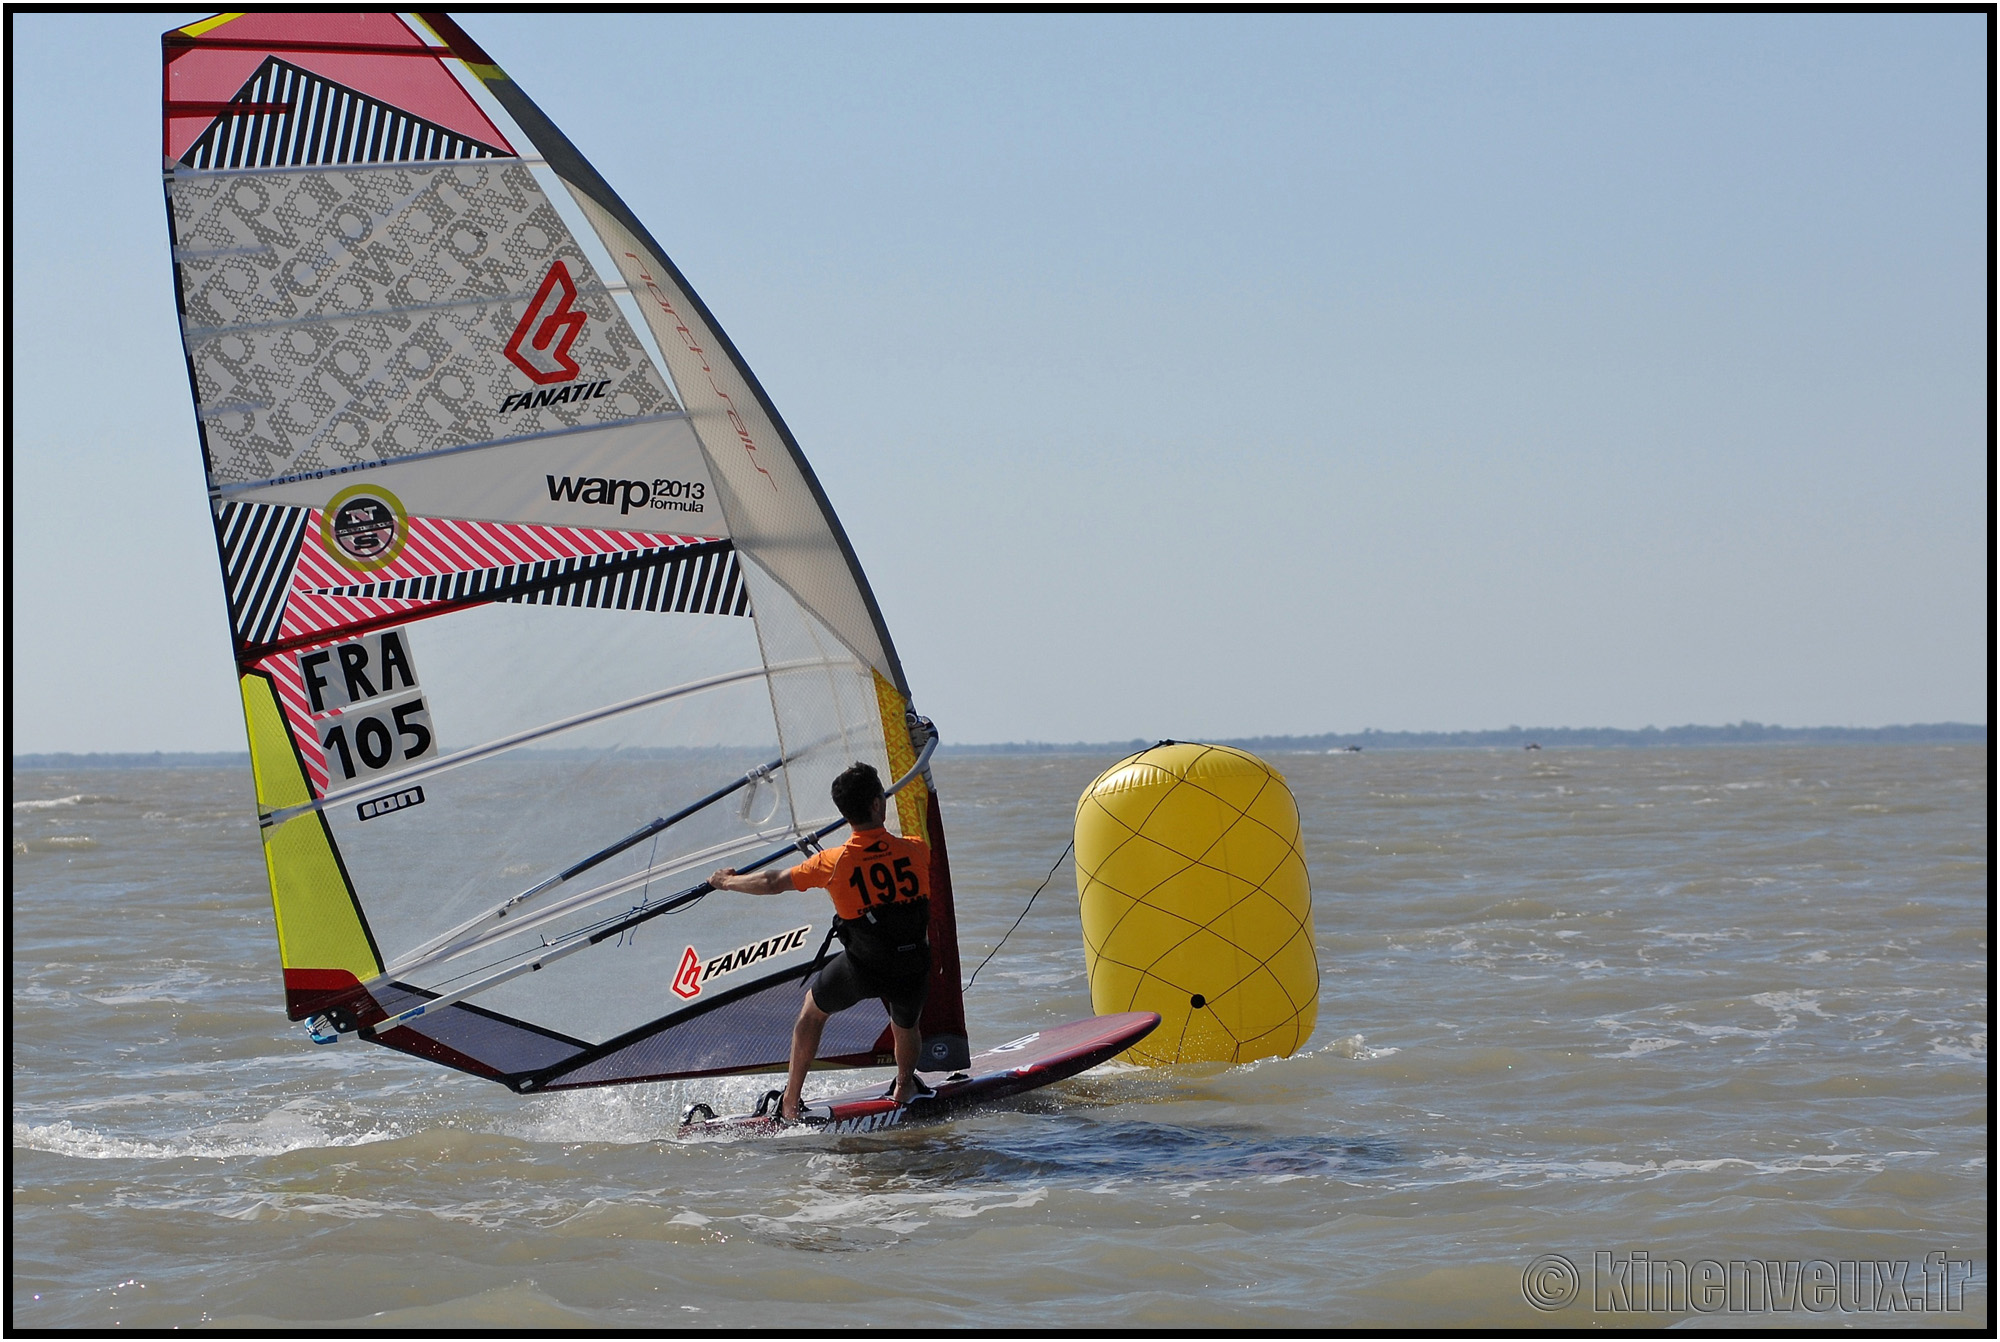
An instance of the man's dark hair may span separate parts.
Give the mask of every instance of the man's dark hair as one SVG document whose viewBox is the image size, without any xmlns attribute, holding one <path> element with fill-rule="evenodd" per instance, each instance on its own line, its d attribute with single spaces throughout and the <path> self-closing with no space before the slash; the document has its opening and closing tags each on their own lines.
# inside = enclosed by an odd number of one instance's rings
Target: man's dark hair
<svg viewBox="0 0 2000 1342">
<path fill-rule="evenodd" d="M 864 762 L 857 762 L 836 777 L 831 786 L 832 800 L 844 818 L 857 828 L 871 822 L 874 800 L 884 797 L 884 788 L 879 775 L 872 766 Z"/>
</svg>

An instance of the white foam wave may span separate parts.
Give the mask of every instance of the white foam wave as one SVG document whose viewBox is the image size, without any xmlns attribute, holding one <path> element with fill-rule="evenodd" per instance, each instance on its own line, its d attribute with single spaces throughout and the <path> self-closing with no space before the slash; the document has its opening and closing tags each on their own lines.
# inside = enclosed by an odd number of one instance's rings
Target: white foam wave
<svg viewBox="0 0 2000 1342">
<path fill-rule="evenodd" d="M 126 1136 L 78 1125 L 68 1120 L 39 1125 L 15 1123 L 12 1129 L 13 1146 L 81 1159 L 111 1160 L 232 1159 L 264 1157 L 302 1149 L 355 1146 L 394 1139 L 403 1134 L 379 1129 L 345 1132 L 332 1131 L 318 1116 L 304 1111 L 304 1102 L 294 1101 L 256 1120 L 219 1123 L 179 1137 L 159 1139 Z"/>
<path fill-rule="evenodd" d="M 1770 1039 L 1786 1032 L 1787 1026 L 1766 1030 L 1761 1030 L 1725 1025 L 1709 1026 L 1684 1021 L 1680 1027 L 1703 1039 L 1715 1039 L 1733 1037 L 1760 1039 Z"/>
<path fill-rule="evenodd" d="M 75 794 L 61 798 L 24 800 L 12 803 L 12 809 L 16 811 L 31 811 L 78 805 L 114 802 L 118 799 L 109 795 L 86 794 Z"/>
<path fill-rule="evenodd" d="M 84 997 L 103 1005 L 125 1005 L 153 1002 L 182 1004 L 192 1001 L 201 989 L 215 986 L 208 976 L 192 970 L 179 970 L 153 981 L 96 992 L 83 993 Z"/>
<path fill-rule="evenodd" d="M 1615 1059 L 1637 1058 L 1666 1049 L 1683 1045 L 1686 1041 L 1670 1039 L 1657 1036 L 1642 1036 L 1632 1040 L 1624 1051 L 1613 1053 L 1599 1053 L 1591 1055 L 1598 1058 Z"/>
<path fill-rule="evenodd" d="M 1751 995 L 1749 1000 L 1769 1009 L 1792 1022 L 1796 1022 L 1796 1013 L 1805 1012 L 1826 1019 L 1830 1017 L 1821 1008 L 1817 995 L 1799 992 L 1765 992 Z"/>
<path fill-rule="evenodd" d="M 1742 1157 L 1725 1157 L 1636 1162 L 1613 1160 L 1542 1161 L 1471 1156 L 1438 1156 L 1422 1162 L 1418 1168 L 1451 1173 L 1454 1178 L 1479 1182 L 1537 1179 L 1553 1181 L 1635 1178 L 1651 1179 L 1686 1173 L 1710 1173 L 1730 1168 L 1765 1175 L 1804 1174 L 1852 1168 L 1878 1173 L 1899 1157 L 1929 1155 L 1924 1152 L 1891 1151 L 1877 1155 L 1854 1152 L 1760 1160 Z"/>
<path fill-rule="evenodd" d="M 257 1191 L 221 1198 L 186 1198 L 147 1204 L 138 1204 L 128 1201 L 126 1205 L 146 1205 L 153 1209 L 176 1210 L 199 1209 L 226 1219 L 246 1221 L 292 1220 L 318 1216 L 342 1220 L 361 1220 L 421 1210 L 412 1204 L 331 1194 L 295 1192 Z"/>
<path fill-rule="evenodd" d="M 766 1074 L 551 1093 L 517 1111 L 518 1116 L 489 1130 L 529 1142 L 561 1144 L 590 1143 L 633 1145 L 676 1137 L 686 1107 L 699 1099 L 721 1113 L 750 1112 L 760 1096 L 782 1080 Z M 816 1089 L 809 1081 L 806 1093 L 810 1100 Z"/>
<path fill-rule="evenodd" d="M 1691 946 L 1702 946 L 1708 943 L 1717 943 L 1743 937 L 1744 933 L 1736 929 L 1685 931 L 1656 926 L 1649 926 L 1640 929 L 1642 933 L 1660 938 L 1669 943 Z"/>
<path fill-rule="evenodd" d="M 932 1217 L 968 1219 L 996 1210 L 1032 1208 L 1046 1199 L 1049 1191 L 1043 1186 L 1016 1192 L 1011 1190 L 963 1190 L 830 1195 L 810 1202 L 786 1217 L 744 1216 L 740 1221 L 772 1227 L 802 1225 L 842 1229 L 861 1228 L 902 1234 L 924 1227 Z"/>
<path fill-rule="evenodd" d="M 77 834 L 61 834 L 28 839 L 15 839 L 12 844 L 12 852 L 23 855 L 33 852 L 53 852 L 87 849 L 98 846 L 96 840 L 90 836 Z"/>
<path fill-rule="evenodd" d="M 1966 1035 L 1945 1035 L 1929 1040 L 1928 1056 L 1966 1062 L 1985 1062 L 1988 1052 L 1988 1040 L 1984 1031 Z"/>
<path fill-rule="evenodd" d="M 1390 1056 L 1400 1052 L 1399 1046 L 1375 1047 L 1367 1045 L 1365 1035 L 1357 1033 L 1334 1040 L 1307 1056 L 1320 1055 L 1360 1060 L 1367 1060 Z"/>
</svg>

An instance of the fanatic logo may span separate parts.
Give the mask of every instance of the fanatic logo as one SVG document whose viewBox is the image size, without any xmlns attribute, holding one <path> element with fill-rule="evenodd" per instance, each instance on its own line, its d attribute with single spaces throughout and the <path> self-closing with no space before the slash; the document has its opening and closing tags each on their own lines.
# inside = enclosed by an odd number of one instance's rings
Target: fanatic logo
<svg viewBox="0 0 2000 1342">
<path fill-rule="evenodd" d="M 569 350 L 583 329 L 588 314 L 574 305 L 577 292 L 565 263 L 559 258 L 552 265 L 503 350 L 506 357 L 537 384 L 550 385 L 578 378 L 581 368 L 569 355 Z"/>
<path fill-rule="evenodd" d="M 685 948 L 671 987 L 675 994 L 689 1000 L 699 996 L 708 982 L 777 956 L 782 956 L 801 949 L 813 928 L 809 924 L 744 946 L 705 962 L 692 945 Z"/>
<path fill-rule="evenodd" d="M 678 969 L 671 984 L 672 991 L 685 1000 L 699 996 L 702 965 L 701 958 L 694 948 L 690 946 L 685 949 Z"/>
</svg>

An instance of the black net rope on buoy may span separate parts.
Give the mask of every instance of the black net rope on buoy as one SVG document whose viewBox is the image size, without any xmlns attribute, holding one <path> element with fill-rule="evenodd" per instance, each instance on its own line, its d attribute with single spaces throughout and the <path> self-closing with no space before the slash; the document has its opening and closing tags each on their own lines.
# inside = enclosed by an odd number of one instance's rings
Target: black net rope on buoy
<svg viewBox="0 0 2000 1342">
<path fill-rule="evenodd" d="M 1064 860 L 1068 858 L 1074 846 L 1073 837 L 1050 869 L 1048 875 L 1030 898 L 1023 910 L 1008 931 L 975 969 L 961 993 L 968 992 L 979 973 L 1005 943 L 1025 918 L 1035 901 L 1047 886 Z"/>
</svg>

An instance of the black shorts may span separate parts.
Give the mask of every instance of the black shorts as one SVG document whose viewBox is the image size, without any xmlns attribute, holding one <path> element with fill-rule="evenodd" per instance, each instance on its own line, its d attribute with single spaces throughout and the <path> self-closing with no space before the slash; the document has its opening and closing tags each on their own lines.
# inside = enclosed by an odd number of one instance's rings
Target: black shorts
<svg viewBox="0 0 2000 1342">
<path fill-rule="evenodd" d="M 894 969 L 874 970 L 860 965 L 848 951 L 834 956 L 820 971 L 809 991 L 819 1010 L 831 1016 L 870 996 L 885 999 L 892 1021 L 901 1028 L 915 1028 L 928 992 L 930 959 L 927 949 L 918 953 L 899 956 Z"/>
</svg>

